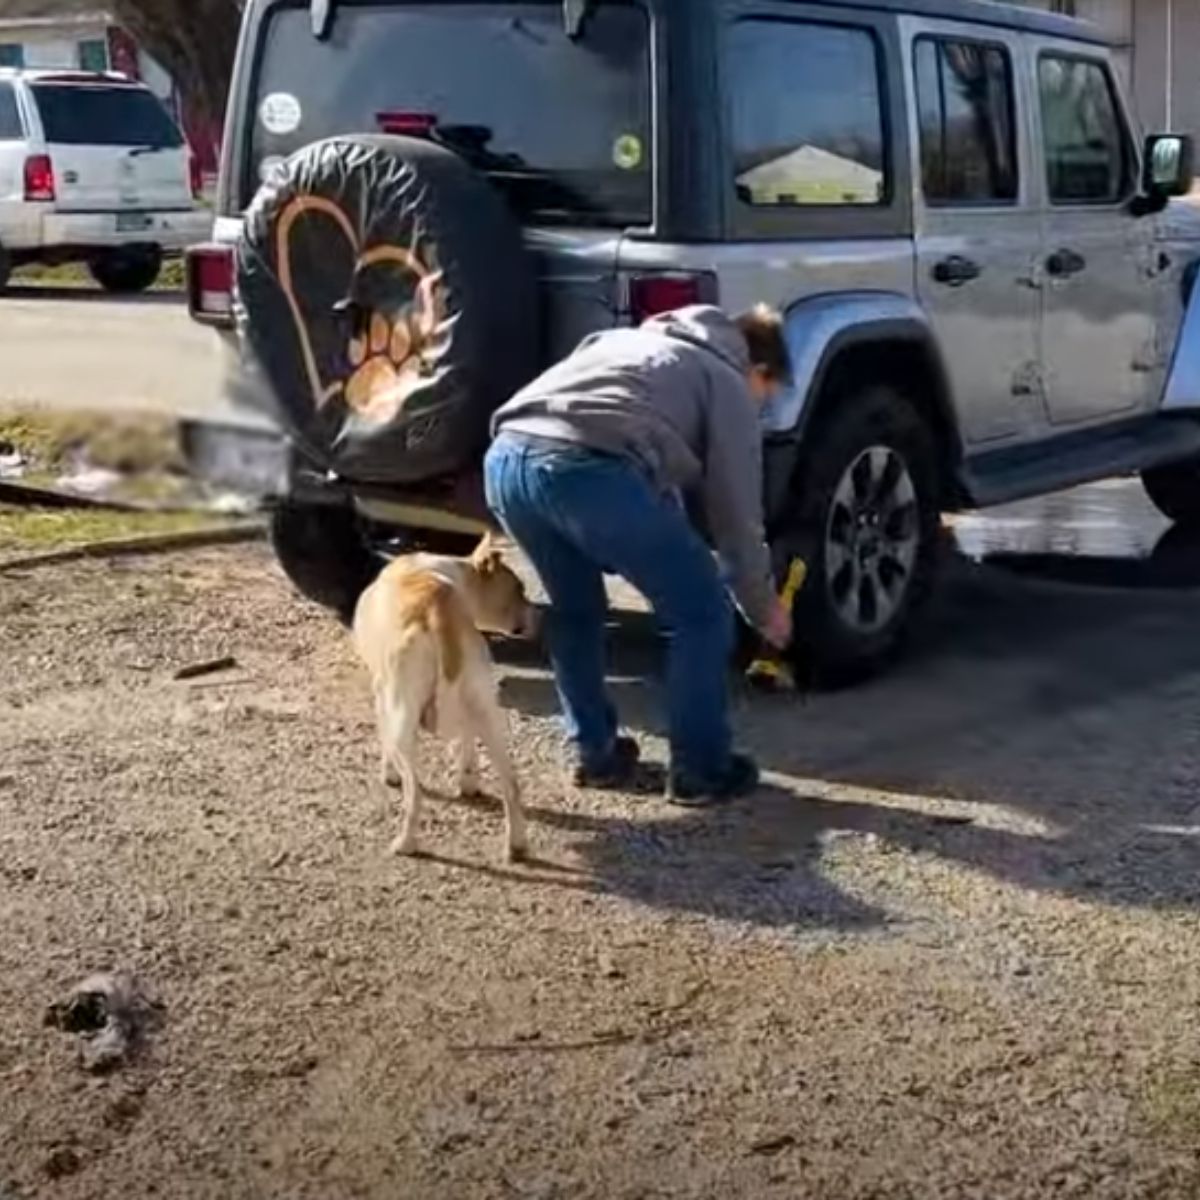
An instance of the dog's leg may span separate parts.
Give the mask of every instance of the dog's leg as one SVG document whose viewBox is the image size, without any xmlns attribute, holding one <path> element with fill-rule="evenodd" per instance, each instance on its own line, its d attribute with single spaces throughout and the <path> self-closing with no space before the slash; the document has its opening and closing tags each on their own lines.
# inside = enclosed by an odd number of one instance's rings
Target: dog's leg
<svg viewBox="0 0 1200 1200">
<path fill-rule="evenodd" d="M 456 760 L 458 791 L 460 796 L 469 797 L 480 795 L 482 790 L 478 770 L 477 740 L 473 730 L 466 728 L 456 744 Z"/>
<path fill-rule="evenodd" d="M 387 710 L 385 744 L 386 750 L 400 777 L 405 813 L 401 833 L 391 846 L 393 854 L 414 855 L 419 851 L 419 825 L 423 798 L 416 768 L 416 755 L 420 714 L 407 705 L 394 704 Z"/>
<path fill-rule="evenodd" d="M 390 788 L 399 788 L 403 786 L 402 774 L 396 762 L 393 752 L 392 744 L 389 738 L 387 699 L 381 687 L 376 692 L 375 701 L 377 724 L 381 750 L 381 764 L 380 773 L 383 784 Z"/>
<path fill-rule="evenodd" d="M 474 697 L 469 709 L 479 736 L 500 779 L 502 800 L 504 805 L 506 832 L 506 852 L 509 860 L 515 862 L 523 861 L 528 856 L 528 840 L 524 810 L 521 802 L 519 784 L 509 750 L 507 721 L 497 702 L 489 697 Z"/>
</svg>

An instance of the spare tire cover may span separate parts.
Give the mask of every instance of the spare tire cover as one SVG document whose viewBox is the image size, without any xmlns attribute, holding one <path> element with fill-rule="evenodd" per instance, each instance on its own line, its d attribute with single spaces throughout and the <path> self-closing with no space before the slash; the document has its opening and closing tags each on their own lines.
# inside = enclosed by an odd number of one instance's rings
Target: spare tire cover
<svg viewBox="0 0 1200 1200">
<path fill-rule="evenodd" d="M 401 137 L 359 136 L 315 143 L 281 165 L 250 206 L 238 252 L 238 320 L 245 347 L 266 373 L 291 437 L 317 464 L 353 481 L 404 484 L 432 478 L 471 464 L 486 443 L 489 415 L 536 372 L 539 345 L 535 279 L 517 221 L 498 192 L 458 156 L 428 141 Z"/>
</svg>

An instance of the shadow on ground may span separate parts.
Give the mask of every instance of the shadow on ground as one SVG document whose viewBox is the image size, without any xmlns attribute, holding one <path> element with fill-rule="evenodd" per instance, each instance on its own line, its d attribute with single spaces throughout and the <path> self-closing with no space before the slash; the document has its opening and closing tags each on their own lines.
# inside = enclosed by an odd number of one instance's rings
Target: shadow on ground
<svg viewBox="0 0 1200 1200">
<path fill-rule="evenodd" d="M 871 833 L 887 843 L 944 858 L 1025 888 L 1131 906 L 1195 907 L 1200 901 L 1200 647 L 1196 596 L 1188 590 L 1072 586 L 1038 577 L 1031 560 L 1020 563 L 1021 574 L 953 559 L 931 628 L 911 655 L 887 676 L 855 689 L 801 700 L 738 694 L 737 721 L 742 740 L 765 769 L 805 780 L 901 794 L 880 805 L 770 791 L 719 814 L 663 814 L 630 825 L 545 813 L 549 823 L 580 822 L 592 838 L 583 850 L 606 887 L 664 909 L 698 912 L 762 924 L 870 925 L 885 915 L 838 891 L 821 874 L 822 841 L 835 830 Z M 662 734 L 656 684 L 661 650 L 649 617 L 623 612 L 614 618 L 611 652 L 612 689 L 625 724 L 634 730 Z M 505 703 L 529 714 L 552 715 L 557 707 L 548 677 L 526 671 L 504 680 Z M 904 795 L 965 801 L 939 816 L 905 804 Z M 509 666 L 540 664 L 535 651 L 501 652 Z M 986 804 L 1015 814 L 1015 821 L 991 820 Z M 702 863 L 703 891 L 688 880 Z M 1187 558 L 1176 544 L 1173 571 Z"/>
</svg>

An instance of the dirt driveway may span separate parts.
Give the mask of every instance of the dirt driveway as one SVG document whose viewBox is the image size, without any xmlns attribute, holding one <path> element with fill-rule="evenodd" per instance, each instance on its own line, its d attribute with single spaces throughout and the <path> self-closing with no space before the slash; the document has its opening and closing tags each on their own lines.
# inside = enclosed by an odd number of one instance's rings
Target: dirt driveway
<svg viewBox="0 0 1200 1200">
<path fill-rule="evenodd" d="M 371 1198 L 898 1197 L 1194 1197 L 1200 1193 L 1200 645 L 1195 594 L 1083 591 L 958 566 L 935 644 L 892 677 L 864 689 L 800 704 L 742 700 L 741 723 L 775 786 L 719 816 L 678 815 L 646 799 L 579 795 L 556 772 L 550 689 L 532 654 L 512 656 L 505 685 L 541 866 L 501 867 L 498 810 L 435 801 L 426 835 L 435 860 L 389 859 L 395 804 L 376 789 L 368 698 L 340 631 L 286 593 L 260 547 L 41 569 L 0 580 L 0 1197 Z M 102 1079 L 83 1074 L 67 1037 L 41 1026 L 45 1006 L 89 971 L 132 967 L 159 991 L 167 1019 L 141 1063 Z M 636 616 L 618 631 L 618 692 L 633 725 L 653 727 L 644 669 L 653 646 Z M 179 665 L 232 653 L 240 669 L 187 684 L 172 681 Z"/>
</svg>

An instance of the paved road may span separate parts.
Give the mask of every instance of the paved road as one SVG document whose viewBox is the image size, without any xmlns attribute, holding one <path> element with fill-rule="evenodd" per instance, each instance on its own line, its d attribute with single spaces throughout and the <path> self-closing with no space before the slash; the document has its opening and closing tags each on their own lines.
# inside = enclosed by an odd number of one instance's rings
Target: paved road
<svg viewBox="0 0 1200 1200">
<path fill-rule="evenodd" d="M 215 334 L 190 322 L 180 298 L 163 294 L 118 301 L 93 292 L 17 287 L 0 300 L 0 401 L 32 403 L 63 407 L 95 407 L 167 411 L 189 416 L 227 419 L 231 416 L 219 400 L 219 365 Z"/>
</svg>

